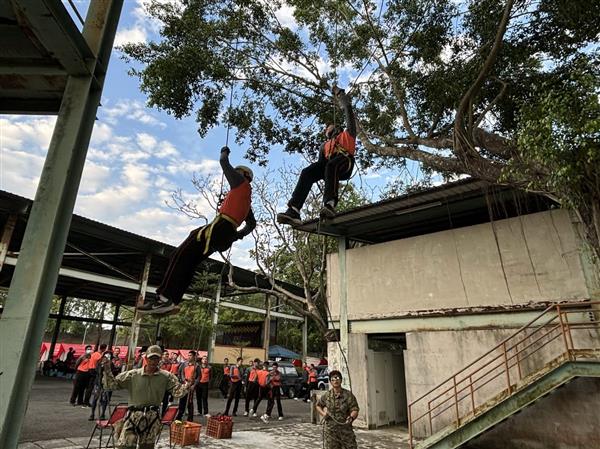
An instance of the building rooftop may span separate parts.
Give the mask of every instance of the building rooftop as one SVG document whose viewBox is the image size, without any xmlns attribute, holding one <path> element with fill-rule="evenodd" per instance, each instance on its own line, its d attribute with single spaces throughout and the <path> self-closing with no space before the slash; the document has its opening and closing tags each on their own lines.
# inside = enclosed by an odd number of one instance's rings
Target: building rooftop
<svg viewBox="0 0 600 449">
<path fill-rule="evenodd" d="M 469 178 L 420 191 L 413 192 L 397 197 L 342 212 L 332 219 L 326 220 L 313 220 L 302 223 L 297 229 L 307 232 L 345 238 L 354 241 L 368 243 L 378 243 L 478 224 L 546 210 L 557 206 L 555 202 L 543 195 L 531 193 L 508 186 L 491 184 L 485 181 Z"/>
<path fill-rule="evenodd" d="M 176 247 L 74 214 L 72 220 L 55 293 L 59 295 L 64 295 L 134 306 L 138 287 L 144 268 L 147 254 L 152 256 L 148 285 L 154 287 L 159 285 L 168 263 L 168 257 Z M 10 215 L 16 215 L 17 219 L 8 250 L 8 256 L 0 272 L 0 287 L 8 288 L 10 283 L 25 231 L 26 223 L 33 201 L 5 191 L 0 191 L 0 222 L 4 225 Z M 222 296 L 230 296 L 238 293 L 227 284 L 228 270 L 222 261 L 207 259 L 198 270 L 214 274 L 204 295 L 211 297 L 220 278 L 222 287 Z M 259 286 L 263 288 L 270 288 L 270 282 L 261 275 L 246 269 L 235 267 L 233 276 L 236 284 L 245 287 Z M 298 295 L 304 296 L 303 289 L 284 282 L 278 283 Z"/>
</svg>

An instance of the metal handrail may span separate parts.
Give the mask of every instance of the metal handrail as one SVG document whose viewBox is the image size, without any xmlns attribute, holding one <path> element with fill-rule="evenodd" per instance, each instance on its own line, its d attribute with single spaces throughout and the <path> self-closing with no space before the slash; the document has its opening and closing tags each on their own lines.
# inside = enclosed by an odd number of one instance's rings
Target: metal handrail
<svg viewBox="0 0 600 449">
<path fill-rule="evenodd" d="M 552 361 L 565 356 L 565 360 L 573 360 L 576 355 L 571 330 L 588 329 L 600 329 L 600 321 L 593 319 L 593 314 L 584 322 L 569 322 L 568 315 L 577 313 L 596 312 L 591 306 L 600 304 L 600 301 L 586 301 L 573 303 L 560 303 L 549 306 L 540 314 L 489 350 L 421 396 L 411 402 L 408 406 L 409 444 L 413 449 L 414 431 L 413 426 L 428 415 L 429 419 L 429 435 L 433 434 L 433 419 L 454 407 L 455 425 L 460 425 L 461 419 L 470 415 L 474 416 L 488 409 L 481 406 L 480 410 L 476 411 L 474 393 L 502 375 L 506 375 L 506 386 L 487 399 L 488 401 L 503 391 L 512 394 L 523 377 L 521 365 L 527 359 L 550 343 L 562 337 L 564 349 L 558 356 L 553 356 Z M 461 415 L 459 403 L 471 397 L 471 410 Z M 425 412 L 413 419 L 414 409 L 417 404 L 421 404 Z M 539 325 L 533 325 L 551 312 L 555 313 L 550 319 Z M 518 379 L 511 379 L 511 371 L 516 366 L 518 370 Z M 495 375 L 480 385 L 474 386 L 478 382 L 496 371 Z M 494 356 L 481 365 L 471 369 L 479 362 L 490 356 Z M 528 377 L 540 371 L 541 367 L 536 371 L 530 371 Z M 510 341 L 518 337 L 518 342 Z M 535 346 L 533 351 L 525 352 Z M 552 336 L 556 329 L 560 331 Z M 546 337 L 550 337 L 547 341 L 543 341 Z M 427 403 L 422 401 L 428 397 Z M 483 400 L 482 405 L 487 404 Z M 449 405 L 443 406 L 450 401 Z M 445 389 L 440 393 L 441 388 Z M 484 369 L 489 369 L 483 373 Z M 466 394 L 462 393 L 469 390 Z"/>
</svg>

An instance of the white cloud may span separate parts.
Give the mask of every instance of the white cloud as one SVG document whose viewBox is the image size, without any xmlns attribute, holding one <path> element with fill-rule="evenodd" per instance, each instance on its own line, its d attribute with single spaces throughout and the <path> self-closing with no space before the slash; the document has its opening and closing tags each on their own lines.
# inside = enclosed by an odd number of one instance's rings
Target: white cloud
<svg viewBox="0 0 600 449">
<path fill-rule="evenodd" d="M 166 129 L 166 124 L 158 119 L 150 113 L 152 110 L 146 107 L 143 102 L 138 100 L 126 99 L 119 99 L 115 105 L 111 107 L 110 103 L 99 110 L 99 117 L 107 121 L 109 124 L 114 125 L 118 124 L 120 120 L 124 119 L 129 120 L 136 121 L 144 125 L 156 126 L 162 129 Z"/>
<path fill-rule="evenodd" d="M 136 24 L 132 27 L 118 30 L 115 36 L 114 46 L 118 47 L 128 43 L 143 43 L 147 41 L 148 37 L 146 29 L 142 26 Z"/>
<path fill-rule="evenodd" d="M 33 198 L 35 194 L 44 162 L 46 157 L 17 150 L 2 148 L 0 151 L 0 189 L 4 190 L 29 198 Z"/>
<path fill-rule="evenodd" d="M 275 15 L 282 26 L 290 28 L 292 30 L 296 30 L 298 27 L 298 23 L 294 17 L 295 7 L 284 5 L 276 11 L 275 10 Z"/>
</svg>

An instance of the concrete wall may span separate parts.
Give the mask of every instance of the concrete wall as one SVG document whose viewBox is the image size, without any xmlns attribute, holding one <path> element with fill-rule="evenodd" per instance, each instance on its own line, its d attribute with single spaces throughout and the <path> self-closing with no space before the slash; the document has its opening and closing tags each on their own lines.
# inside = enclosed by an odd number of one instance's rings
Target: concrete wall
<svg viewBox="0 0 600 449">
<path fill-rule="evenodd" d="M 580 256 L 580 240 L 568 212 L 564 210 L 553 210 L 484 224 L 347 250 L 348 302 L 348 315 L 350 320 L 405 315 L 412 311 L 522 304 L 532 302 L 582 299 L 589 297 Z M 331 254 L 328 261 L 328 292 L 330 307 L 335 319 L 339 313 L 339 271 L 337 254 Z"/>
<path fill-rule="evenodd" d="M 348 369 L 350 373 L 347 380 L 351 380 L 351 389 L 357 399 L 360 410 L 355 426 L 373 428 L 393 424 L 406 423 L 406 392 L 402 354 L 386 352 L 378 352 L 368 349 L 368 337 L 364 334 L 349 334 Z M 345 372 L 345 363 L 340 354 L 338 343 L 328 343 L 328 361 L 330 370 L 336 369 Z M 346 383 L 345 388 L 350 388 Z"/>
<path fill-rule="evenodd" d="M 507 389 L 509 380 L 512 386 L 517 385 L 520 381 L 535 373 L 565 352 L 565 344 L 559 329 L 554 330 L 545 338 L 539 338 L 551 328 L 547 328 L 523 341 L 523 335 L 507 341 L 507 360 L 510 366 L 508 379 L 505 373 L 505 361 L 501 349 L 497 349 L 489 355 L 476 362 L 477 358 L 487 353 L 505 339 L 513 334 L 513 330 L 506 329 L 474 330 L 410 333 L 406 335 L 407 348 L 404 352 L 405 374 L 408 402 L 411 403 L 450 378 L 454 374 L 470 366 L 457 377 L 459 397 L 463 397 L 458 406 L 459 416 L 466 416 L 473 408 L 478 408 Z M 456 420 L 456 410 L 454 406 L 453 382 L 450 381 L 425 400 L 417 402 L 411 411 L 413 420 L 428 412 L 428 401 L 442 393 L 441 398 L 431 403 L 432 409 L 448 398 L 448 402 L 436 409 L 433 414 L 441 413 L 437 418 L 433 419 L 431 429 L 427 416 L 415 423 L 414 431 L 416 436 L 425 436 L 440 430 Z M 600 336 L 597 330 L 579 330 L 573 337 L 573 342 L 576 349 L 586 349 L 597 348 Z M 516 343 L 521 341 L 520 348 L 533 344 L 531 348 L 527 349 L 520 353 L 520 363 L 516 363 L 516 350 L 510 350 Z M 474 381 L 474 395 L 472 401 L 470 395 L 470 380 Z M 452 389 L 446 395 L 442 394 L 447 389 Z"/>
<path fill-rule="evenodd" d="M 587 449 L 600 447 L 600 378 L 578 378 L 570 383 L 538 401 L 528 408 L 500 424 L 465 446 L 470 449 L 504 449 L 508 447 L 528 449 Z"/>
</svg>

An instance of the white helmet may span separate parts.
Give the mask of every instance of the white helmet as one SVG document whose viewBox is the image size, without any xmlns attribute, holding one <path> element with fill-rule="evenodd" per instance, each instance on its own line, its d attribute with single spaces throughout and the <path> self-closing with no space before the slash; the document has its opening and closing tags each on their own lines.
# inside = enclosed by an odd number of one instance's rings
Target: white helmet
<svg viewBox="0 0 600 449">
<path fill-rule="evenodd" d="M 251 182 L 253 179 L 253 174 L 252 170 L 248 167 L 243 165 L 239 165 L 235 167 L 235 170 L 238 171 L 242 172 L 243 175 L 247 176 L 250 180 Z"/>
</svg>

